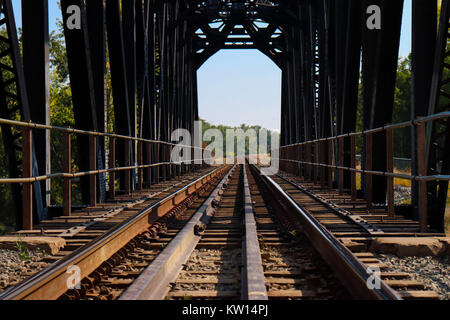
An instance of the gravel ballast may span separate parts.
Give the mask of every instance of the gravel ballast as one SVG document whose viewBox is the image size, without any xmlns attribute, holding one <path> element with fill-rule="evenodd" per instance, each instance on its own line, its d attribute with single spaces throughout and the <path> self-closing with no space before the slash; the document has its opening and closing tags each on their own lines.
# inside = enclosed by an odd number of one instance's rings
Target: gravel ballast
<svg viewBox="0 0 450 320">
<path fill-rule="evenodd" d="M 27 251 L 26 257 L 21 256 L 18 251 L 12 250 L 0 249 L 0 293 L 10 286 L 15 285 L 31 275 L 45 268 L 48 264 L 42 261 L 44 254 L 40 252 Z"/>
<path fill-rule="evenodd" d="M 438 294 L 442 300 L 450 300 L 450 257 L 448 256 L 440 258 L 434 257 L 408 257 L 402 258 L 392 255 L 378 255 L 377 258 L 381 261 L 388 265 L 388 269 L 382 271 L 399 272 L 404 272 L 410 274 L 412 278 L 425 284 L 426 288 L 433 290 Z"/>
</svg>

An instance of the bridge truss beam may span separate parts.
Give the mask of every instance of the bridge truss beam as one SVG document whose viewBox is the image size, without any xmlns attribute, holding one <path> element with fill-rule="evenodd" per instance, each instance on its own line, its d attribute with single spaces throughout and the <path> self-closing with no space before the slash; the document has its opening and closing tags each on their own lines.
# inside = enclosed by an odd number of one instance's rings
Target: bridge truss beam
<svg viewBox="0 0 450 320">
<path fill-rule="evenodd" d="M 106 80 L 111 76 L 114 116 L 114 132 L 126 136 L 167 141 L 172 140 L 172 132 L 179 127 L 194 131 L 194 121 L 198 119 L 197 70 L 213 55 L 223 49 L 257 49 L 273 61 L 282 71 L 281 126 L 281 142 L 283 146 L 384 126 L 392 122 L 398 55 L 404 1 L 374 0 L 304 0 L 300 1 L 222 0 L 62 0 L 61 5 L 76 127 L 82 129 L 106 132 L 108 100 Z M 15 80 L 3 79 L 4 87 L 17 81 L 16 103 L 9 100 L 12 95 L 5 90 L 0 90 L 0 111 L 2 117 L 12 119 L 20 113 L 20 119 L 48 123 L 48 35 L 47 0 L 23 1 L 24 37 L 24 74 L 18 50 L 19 46 L 12 13 L 11 0 L 2 0 L 1 4 L 8 32 L 7 40 L 0 39 L 12 50 L 6 52 L 13 61 L 13 68 L 8 68 Z M 448 0 L 443 0 L 440 33 L 436 34 L 437 1 L 413 0 L 412 98 L 411 119 L 448 110 L 447 81 L 444 69 L 448 67 L 447 54 Z M 354 144 L 350 138 L 343 138 L 341 143 L 309 143 L 289 156 L 294 158 L 348 167 L 352 165 Z M 448 174 L 450 167 L 448 120 L 429 127 L 428 144 L 428 174 Z M 160 145 L 145 149 L 138 143 L 121 143 L 116 148 L 130 152 L 130 159 L 124 156 L 127 152 L 118 152 L 118 164 L 122 166 L 170 161 L 171 147 Z M 323 184 L 331 182 L 347 190 L 351 188 L 352 173 L 328 168 L 314 169 L 310 166 L 297 166 L 296 173 Z M 380 171 L 388 170 L 386 136 L 378 133 L 372 137 L 377 152 L 368 152 L 366 140 L 361 142 L 362 168 Z M 442 230 L 446 196 L 446 183 L 429 183 L 428 187 L 430 224 L 433 229 Z M 96 156 L 98 169 L 107 167 L 108 142 L 98 138 L 96 151 L 92 151 L 87 140 L 78 137 L 79 166 L 84 172 L 93 166 L 89 159 Z M 145 170 L 144 181 L 147 185 L 179 175 L 182 171 L 191 170 L 193 166 L 165 165 Z M 375 203 L 384 204 L 387 200 L 387 178 L 374 176 L 371 181 L 362 181 L 364 195 Z M 35 140 L 35 167 L 38 172 L 48 171 L 49 157 L 49 137 L 36 135 Z M 8 154 L 10 176 L 21 175 L 17 169 L 20 155 L 12 148 L 16 135 L 3 127 L 3 138 Z M 142 187 L 135 172 L 119 174 L 120 189 L 127 191 Z M 380 9 L 381 29 L 368 28 L 368 7 L 375 5 Z M 71 6 L 80 7 L 81 28 L 68 28 Z M 412 129 L 412 174 L 418 173 L 416 130 Z M 105 201 L 107 174 L 99 176 L 95 192 Z M 92 191 L 88 179 L 82 179 L 83 201 L 87 202 Z M 413 206 L 417 212 L 418 187 L 413 183 Z M 38 22 L 33 20 L 37 8 L 43 13 Z M 19 188 L 14 193 L 18 201 L 21 197 Z M 46 207 L 50 200 L 40 195 Z M 40 187 L 48 189 L 48 184 L 42 183 Z M 39 27 L 34 29 L 30 26 L 36 22 Z M 28 98 L 32 103 L 32 112 L 28 104 Z"/>
</svg>

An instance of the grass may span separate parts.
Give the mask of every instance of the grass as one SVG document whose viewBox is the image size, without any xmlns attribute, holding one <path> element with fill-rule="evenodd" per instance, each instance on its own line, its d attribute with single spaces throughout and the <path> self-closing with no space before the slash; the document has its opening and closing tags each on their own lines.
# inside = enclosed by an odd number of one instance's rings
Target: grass
<svg viewBox="0 0 450 320">
<path fill-rule="evenodd" d="M 21 237 L 19 236 L 16 242 L 16 248 L 18 252 L 20 260 L 25 261 L 31 260 L 30 252 L 29 251 L 26 244 L 23 242 Z"/>
</svg>

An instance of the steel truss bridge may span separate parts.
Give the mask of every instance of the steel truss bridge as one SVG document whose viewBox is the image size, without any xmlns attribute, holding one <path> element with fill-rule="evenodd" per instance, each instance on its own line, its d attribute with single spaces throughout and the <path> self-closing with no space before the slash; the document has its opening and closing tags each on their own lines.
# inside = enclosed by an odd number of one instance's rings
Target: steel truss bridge
<svg viewBox="0 0 450 320">
<path fill-rule="evenodd" d="M 8 177 L 0 180 L 12 185 L 18 228 L 31 229 L 34 223 L 46 217 L 50 205 L 49 184 L 50 179 L 64 179 L 64 215 L 71 215 L 71 183 L 74 178 L 81 178 L 83 202 L 91 205 L 114 196 L 116 179 L 122 192 L 126 193 L 197 168 L 192 163 L 170 163 L 171 133 L 178 128 L 193 130 L 193 122 L 198 119 L 197 82 L 196 71 L 213 55 L 222 49 L 258 49 L 282 70 L 281 131 L 280 168 L 315 182 L 349 192 L 355 197 L 363 197 L 371 204 L 384 204 L 393 216 L 400 209 L 394 205 L 393 182 L 396 177 L 412 180 L 412 203 L 406 211 L 420 221 L 423 230 L 443 231 L 450 169 L 450 146 L 449 33 L 450 5 L 448 0 L 442 0 L 439 19 L 437 1 L 412 0 L 412 89 L 411 118 L 405 123 L 392 125 L 394 95 L 404 0 L 246 0 L 61 0 L 66 48 L 76 129 L 50 127 L 49 78 L 49 17 L 47 0 L 22 0 L 22 47 L 21 49 L 11 0 L 0 0 L 0 24 L 5 31 L 0 38 L 0 119 L 4 148 L 8 166 Z M 412 140 L 412 171 L 409 175 L 393 173 L 393 131 L 405 127 L 410 128 Z M 50 132 L 60 131 L 63 143 L 64 171 L 59 173 L 50 172 Z M 105 134 L 105 78 L 110 71 L 115 118 L 114 134 Z M 367 10 L 373 4 L 380 8 L 381 29 L 368 28 L 367 21 L 370 17 Z M 362 129 L 357 133 L 358 86 L 362 83 Z M 361 167 L 356 166 L 355 140 L 358 136 L 363 140 Z M 80 28 L 70 27 L 69 20 L 73 18 L 73 5 L 80 9 Z M 70 138 L 75 136 L 79 157 L 72 160 Z M 356 174 L 362 175 L 362 189 L 358 195 Z M 71 160 L 76 161 L 80 172 L 71 172 Z"/>
</svg>

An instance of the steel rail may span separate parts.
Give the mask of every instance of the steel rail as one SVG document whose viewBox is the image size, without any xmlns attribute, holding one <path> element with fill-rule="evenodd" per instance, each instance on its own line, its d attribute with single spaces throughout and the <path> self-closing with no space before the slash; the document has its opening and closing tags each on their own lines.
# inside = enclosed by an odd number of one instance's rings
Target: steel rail
<svg viewBox="0 0 450 320">
<path fill-rule="evenodd" d="M 236 166 L 234 166 L 230 171 L 222 180 L 208 198 L 185 226 L 169 244 L 147 268 L 141 274 L 125 292 L 120 296 L 119 300 L 160 300 L 164 299 L 170 289 L 170 283 L 175 281 L 184 264 L 188 259 L 201 239 L 201 235 L 195 234 L 195 227 L 200 223 L 208 225 L 212 218 L 214 200 L 219 201 L 219 191 L 221 190 Z M 245 235 L 242 242 L 242 257 L 243 263 L 241 287 L 241 300 L 266 300 L 268 299 L 262 266 L 262 262 L 257 234 L 252 202 L 250 191 L 244 164 L 243 170 L 244 198 L 244 217 Z"/>
<path fill-rule="evenodd" d="M 157 202 L 142 211 L 134 217 L 123 223 L 115 227 L 102 236 L 75 251 L 71 254 L 56 262 L 49 267 L 32 276 L 27 280 L 20 284 L 7 290 L 0 294 L 0 300 L 50 300 L 57 299 L 68 290 L 68 281 L 70 281 L 71 274 L 66 272 L 72 266 L 76 266 L 80 268 L 80 279 L 84 278 L 90 274 L 105 261 L 109 258 L 140 233 L 183 201 L 189 196 L 193 194 L 214 177 L 222 173 L 225 167 L 220 167 L 211 171 L 172 194 Z"/>
<path fill-rule="evenodd" d="M 348 211 L 344 209 L 338 207 L 319 196 L 311 192 L 305 188 L 298 184 L 278 174 L 276 176 L 283 180 L 292 185 L 323 205 L 334 212 L 339 216 L 345 219 L 349 219 L 351 222 L 356 224 L 367 232 L 368 235 L 376 236 L 380 236 L 384 234 L 384 231 L 383 231 L 374 225 L 369 222 L 363 217 L 359 215 L 355 215 Z"/>
<path fill-rule="evenodd" d="M 244 200 L 244 220 L 245 236 L 243 237 L 242 252 L 243 268 L 241 274 L 241 300 L 268 300 L 268 294 L 265 284 L 265 280 L 260 249 L 258 238 L 256 221 L 255 220 L 253 206 L 246 170 L 246 165 L 244 162 L 243 167 Z"/>
<path fill-rule="evenodd" d="M 214 209 L 214 201 L 219 201 L 220 197 L 220 192 L 237 166 L 233 166 L 189 221 L 177 235 L 146 269 L 145 269 L 133 283 L 119 298 L 119 300 L 163 300 L 166 296 L 170 289 L 170 283 L 175 281 L 184 264 L 189 258 L 200 240 L 202 236 L 195 234 L 195 227 L 200 223 L 207 225 L 211 220 Z"/>
<path fill-rule="evenodd" d="M 270 177 L 266 175 L 261 175 L 269 190 L 272 190 L 276 197 L 292 210 L 297 213 L 306 235 L 327 264 L 332 268 L 338 277 L 356 299 L 372 300 L 402 300 L 402 298 L 375 273 L 361 262 L 358 258 L 311 215 L 306 211 Z M 369 284 L 378 283 L 379 287 L 369 288 Z"/>
</svg>

